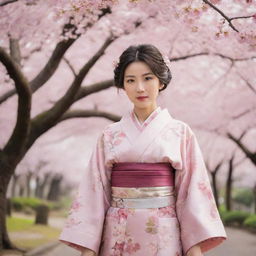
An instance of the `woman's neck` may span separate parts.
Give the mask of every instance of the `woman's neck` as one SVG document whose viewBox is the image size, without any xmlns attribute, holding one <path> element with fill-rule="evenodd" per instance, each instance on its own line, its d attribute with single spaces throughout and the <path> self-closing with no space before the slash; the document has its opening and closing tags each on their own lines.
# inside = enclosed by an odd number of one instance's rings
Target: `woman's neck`
<svg viewBox="0 0 256 256">
<path fill-rule="evenodd" d="M 153 111 L 157 109 L 157 106 L 155 106 L 149 109 L 139 108 L 134 108 L 134 112 L 140 122 L 144 122 L 150 115 Z"/>
</svg>

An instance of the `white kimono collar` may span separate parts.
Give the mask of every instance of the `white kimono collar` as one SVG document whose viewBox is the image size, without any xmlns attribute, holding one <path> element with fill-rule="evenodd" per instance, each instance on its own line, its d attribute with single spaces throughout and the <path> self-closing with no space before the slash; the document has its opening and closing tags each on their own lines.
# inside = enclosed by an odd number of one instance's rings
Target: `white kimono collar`
<svg viewBox="0 0 256 256">
<path fill-rule="evenodd" d="M 140 131 L 141 131 L 147 126 L 148 126 L 151 121 L 162 111 L 161 108 L 162 107 L 157 107 L 147 118 L 145 121 L 141 122 L 139 120 L 134 111 L 135 110 L 131 110 L 130 113 L 131 118 L 135 125 L 138 129 Z"/>
<path fill-rule="evenodd" d="M 144 131 L 139 131 L 131 117 L 131 113 L 130 112 L 121 119 L 120 123 L 123 131 L 127 137 L 128 140 L 130 144 L 130 150 L 125 154 L 129 154 L 130 158 L 134 161 L 139 161 L 141 156 L 146 149 L 154 140 L 162 129 L 169 123 L 172 118 L 169 113 L 167 109 L 162 109 L 164 110 L 159 109 L 161 110 L 148 124 L 143 130 Z"/>
</svg>

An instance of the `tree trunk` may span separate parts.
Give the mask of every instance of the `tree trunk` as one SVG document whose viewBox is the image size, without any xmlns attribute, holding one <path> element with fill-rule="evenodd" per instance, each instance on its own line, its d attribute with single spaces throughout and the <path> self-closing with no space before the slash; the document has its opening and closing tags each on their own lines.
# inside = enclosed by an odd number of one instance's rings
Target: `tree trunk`
<svg viewBox="0 0 256 256">
<path fill-rule="evenodd" d="M 30 148 L 39 137 L 59 122 L 62 116 L 76 100 L 75 98 L 81 87 L 81 85 L 84 79 L 94 65 L 104 53 L 106 49 L 117 37 L 110 35 L 96 53 L 84 64 L 75 77 L 69 88 L 63 96 L 56 102 L 54 106 L 38 115 L 32 119 L 30 115 L 32 94 L 31 87 L 34 91 L 44 84 L 50 77 L 43 81 L 41 78 L 45 79 L 45 75 L 49 74 L 49 68 L 56 59 L 54 53 L 43 70 L 36 78 L 42 80 L 33 86 L 33 80 L 30 84 L 23 73 L 3 47 L 0 47 L 0 61 L 5 67 L 10 77 L 14 82 L 15 88 L 18 95 L 18 103 L 16 123 L 14 127 L 11 135 L 6 144 L 3 148 L 0 148 L 0 250 L 5 249 L 15 248 L 11 243 L 7 234 L 5 218 L 6 214 L 6 194 L 8 185 L 17 165 L 22 159 Z M 61 53 L 58 60 L 60 62 L 65 52 L 72 44 L 75 40 L 71 39 L 60 42 L 60 43 L 71 42 Z M 98 17 L 98 19 L 111 12 L 109 8 L 106 8 Z M 60 179 L 54 187 L 53 192 L 55 190 L 58 198 Z M 75 32 L 77 28 L 70 23 L 72 28 L 64 31 L 64 35 L 68 31 Z M 57 64 L 55 69 L 51 71 L 51 76 L 57 68 L 58 64 Z M 88 95 L 101 89 L 96 89 L 90 92 Z M 94 24 L 92 23 L 88 23 L 88 28 Z"/>
<path fill-rule="evenodd" d="M 217 207 L 219 210 L 219 198 L 217 186 L 216 177 L 217 172 L 211 172 L 212 180 L 212 184 L 214 196 Z"/>
<path fill-rule="evenodd" d="M 60 191 L 60 185 L 62 180 L 62 176 L 56 175 L 58 176 L 53 177 L 52 181 L 51 182 L 49 192 L 47 198 L 48 200 L 53 201 L 57 201 L 59 199 Z"/>
<path fill-rule="evenodd" d="M 232 179 L 233 169 L 234 171 L 233 167 L 233 163 L 234 155 L 229 161 L 229 165 L 228 176 L 226 182 L 226 209 L 229 211 L 233 210 L 232 209 L 232 184 L 233 180 Z"/>
<path fill-rule="evenodd" d="M 40 179 L 37 175 L 36 179 L 36 183 L 35 192 L 34 193 L 35 197 L 38 197 L 39 198 L 40 182 Z"/>
<path fill-rule="evenodd" d="M 16 166 L 12 166 L 4 161 L 4 157 L 0 155 L 0 228 L 0 251 L 4 249 L 12 249 L 16 248 L 11 242 L 8 235 L 6 224 L 6 204 L 7 206 L 6 198 L 6 194 L 9 182 Z"/>
<path fill-rule="evenodd" d="M 29 171 L 26 175 L 26 196 L 29 197 L 31 196 L 31 188 L 30 186 L 32 175 L 31 171 L 30 173 Z"/>
<path fill-rule="evenodd" d="M 48 206 L 44 205 L 39 205 L 36 209 L 36 213 L 35 224 L 47 225 L 48 224 L 49 208 Z"/>
<path fill-rule="evenodd" d="M 254 201 L 254 214 L 256 214 L 256 184 L 255 184 L 253 189 Z"/>
<path fill-rule="evenodd" d="M 42 199 L 45 199 L 45 194 L 46 186 L 49 182 L 49 181 L 51 174 L 49 173 L 47 173 L 42 177 L 37 176 L 36 179 L 36 185 L 35 196 Z"/>
<path fill-rule="evenodd" d="M 46 173 L 43 178 L 43 181 L 41 185 L 41 198 L 46 199 L 47 199 L 47 185 L 50 183 L 51 173 Z"/>
<path fill-rule="evenodd" d="M 19 197 L 23 197 L 24 196 L 24 192 L 25 190 L 22 184 L 19 184 Z"/>
<path fill-rule="evenodd" d="M 12 177 L 11 190 L 11 197 L 15 197 L 17 195 L 16 190 L 17 185 L 18 175 L 14 174 Z"/>
<path fill-rule="evenodd" d="M 12 205 L 11 200 L 12 199 L 8 198 L 6 200 L 6 216 L 7 216 L 11 217 L 12 211 Z"/>
</svg>

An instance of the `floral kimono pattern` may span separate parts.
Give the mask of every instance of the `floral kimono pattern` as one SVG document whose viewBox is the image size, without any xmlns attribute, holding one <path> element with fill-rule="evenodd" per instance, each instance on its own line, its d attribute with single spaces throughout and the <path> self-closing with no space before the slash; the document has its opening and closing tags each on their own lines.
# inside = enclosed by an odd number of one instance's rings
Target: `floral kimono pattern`
<svg viewBox="0 0 256 256">
<path fill-rule="evenodd" d="M 185 255 L 192 246 L 200 245 L 202 252 L 210 250 L 226 239 L 226 234 L 215 203 L 203 157 L 194 133 L 188 125 L 171 117 L 167 109 L 157 108 L 141 125 L 132 110 L 118 122 L 108 125 L 101 134 L 96 145 L 79 187 L 77 196 L 72 205 L 69 216 L 60 237 L 61 241 L 79 250 L 89 248 L 101 256 L 180 256 Z M 141 209 L 135 208 L 120 208 L 111 206 L 111 168 L 113 164 L 119 162 L 139 162 L 146 163 L 169 162 L 175 170 L 175 177 L 174 192 L 175 199 L 171 205 L 166 207 Z M 131 193 L 142 193 L 134 188 L 134 190 L 128 191 L 120 189 L 116 192 L 127 196 Z"/>
</svg>

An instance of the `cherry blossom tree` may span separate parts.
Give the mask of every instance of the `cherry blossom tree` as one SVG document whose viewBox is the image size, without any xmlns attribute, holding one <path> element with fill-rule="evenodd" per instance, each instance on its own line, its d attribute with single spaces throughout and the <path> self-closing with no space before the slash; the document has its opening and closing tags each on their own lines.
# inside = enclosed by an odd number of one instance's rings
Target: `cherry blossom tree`
<svg viewBox="0 0 256 256">
<path fill-rule="evenodd" d="M 2 32 L 0 41 L 1 81 L 0 102 L 0 115 L 1 119 L 0 128 L 4 132 L 0 140 L 0 227 L 0 249 L 13 247 L 9 240 L 5 223 L 5 198 L 7 187 L 16 167 L 20 168 L 23 158 L 32 162 L 36 158 L 40 162 L 47 132 L 48 143 L 59 138 L 58 145 L 67 137 L 84 132 L 84 126 L 95 130 L 98 124 L 104 125 L 110 121 L 117 121 L 127 108 L 128 101 L 122 91 L 117 95 L 113 85 L 112 75 L 113 63 L 128 45 L 136 43 L 153 43 L 165 53 L 168 64 L 175 75 L 171 84 L 172 88 L 160 95 L 159 104 L 170 109 L 174 116 L 187 122 L 200 134 L 201 141 L 207 141 L 212 135 L 217 136 L 219 142 L 212 153 L 214 157 L 213 163 L 209 163 L 209 169 L 213 168 L 226 152 L 230 152 L 236 145 L 229 140 L 236 137 L 249 152 L 255 150 L 252 140 L 255 136 L 255 93 L 254 83 L 256 38 L 255 19 L 255 4 L 251 1 L 195 1 L 176 0 L 171 2 L 166 0 L 156 1 L 142 0 L 118 1 L 114 0 L 78 1 L 5 0 L 0 2 L 0 28 Z M 64 158 L 58 161 L 59 155 L 49 153 L 44 155 L 61 165 L 61 170 L 67 174 L 70 168 L 79 168 L 66 164 Z M 83 121 L 89 117 L 103 117 L 109 121 Z M 68 148 L 68 142 L 62 146 Z M 229 159 L 228 153 L 224 158 Z"/>
</svg>

